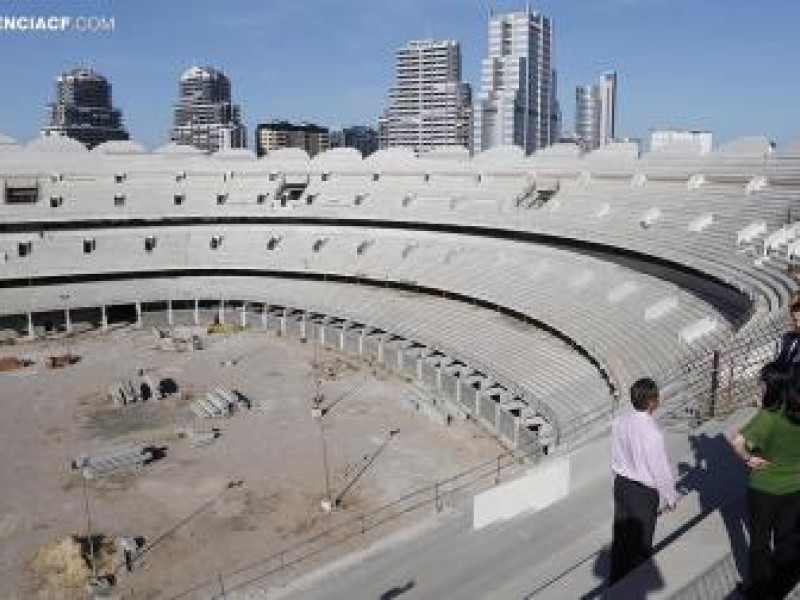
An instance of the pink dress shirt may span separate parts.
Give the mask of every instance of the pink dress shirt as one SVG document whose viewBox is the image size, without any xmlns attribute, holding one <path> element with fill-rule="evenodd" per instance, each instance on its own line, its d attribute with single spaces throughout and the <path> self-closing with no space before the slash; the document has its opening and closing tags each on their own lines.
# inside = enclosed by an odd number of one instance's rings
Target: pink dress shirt
<svg viewBox="0 0 800 600">
<path fill-rule="evenodd" d="M 644 411 L 630 410 L 618 416 L 612 425 L 611 469 L 615 473 L 654 489 L 659 493 L 661 508 L 675 504 L 677 497 L 673 476 L 666 451 L 663 435 L 652 416 Z"/>
</svg>

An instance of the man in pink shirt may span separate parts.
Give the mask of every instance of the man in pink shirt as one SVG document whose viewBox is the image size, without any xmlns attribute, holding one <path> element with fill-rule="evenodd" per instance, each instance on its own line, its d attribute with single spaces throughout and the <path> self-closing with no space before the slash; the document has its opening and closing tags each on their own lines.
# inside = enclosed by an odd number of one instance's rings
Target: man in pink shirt
<svg viewBox="0 0 800 600">
<path fill-rule="evenodd" d="M 631 386 L 630 395 L 633 410 L 627 410 L 617 417 L 612 424 L 611 468 L 614 474 L 614 514 L 610 583 L 612 585 L 649 558 L 652 553 L 652 543 L 657 515 L 661 512 L 673 510 L 678 498 L 662 432 L 652 416 L 659 404 L 659 391 L 657 385 L 652 379 L 644 378 L 637 381 Z"/>
</svg>

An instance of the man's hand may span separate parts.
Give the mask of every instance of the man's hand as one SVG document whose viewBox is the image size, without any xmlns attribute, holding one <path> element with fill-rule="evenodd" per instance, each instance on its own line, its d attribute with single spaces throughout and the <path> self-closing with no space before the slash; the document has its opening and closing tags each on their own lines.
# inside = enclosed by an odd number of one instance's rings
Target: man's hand
<svg viewBox="0 0 800 600">
<path fill-rule="evenodd" d="M 758 456 L 752 455 L 748 457 L 746 463 L 747 467 L 754 470 L 758 470 L 763 469 L 771 465 L 770 461 Z"/>
<path fill-rule="evenodd" d="M 658 511 L 658 515 L 663 515 L 674 511 L 676 507 L 677 503 L 677 499 L 671 503 L 667 504 Z"/>
</svg>

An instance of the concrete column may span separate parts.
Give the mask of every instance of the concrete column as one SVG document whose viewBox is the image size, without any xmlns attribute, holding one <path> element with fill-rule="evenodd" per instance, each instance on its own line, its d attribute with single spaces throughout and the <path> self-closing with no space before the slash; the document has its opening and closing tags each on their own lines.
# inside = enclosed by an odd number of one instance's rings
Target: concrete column
<svg viewBox="0 0 800 600">
<path fill-rule="evenodd" d="M 281 335 L 286 335 L 288 309 L 283 309 L 283 313 L 281 317 L 280 318 L 280 324 L 279 328 Z"/>
<path fill-rule="evenodd" d="M 31 340 L 35 338 L 35 332 L 32 313 L 27 313 L 28 336 Z"/>
<path fill-rule="evenodd" d="M 384 341 L 383 339 L 379 339 L 378 343 L 377 354 L 377 358 L 378 362 L 383 362 L 384 348 Z"/>
<path fill-rule="evenodd" d="M 225 323 L 224 300 L 220 300 L 220 303 L 218 311 L 218 320 L 219 324 L 223 324 Z"/>
<path fill-rule="evenodd" d="M 305 311 L 302 316 L 301 323 L 301 339 L 308 339 L 307 330 L 307 319 L 308 315 Z"/>
<path fill-rule="evenodd" d="M 137 328 L 141 328 L 143 323 L 142 318 L 142 307 L 140 302 L 136 302 L 135 304 L 136 318 L 136 324 L 135 324 Z"/>
<path fill-rule="evenodd" d="M 364 353 L 364 344 L 365 332 L 362 328 L 362 331 L 358 339 L 358 355 L 363 357 Z"/>
<path fill-rule="evenodd" d="M 194 299 L 193 321 L 195 326 L 199 325 L 200 320 L 199 315 L 199 301 L 198 299 Z"/>
<path fill-rule="evenodd" d="M 105 305 L 101 305 L 101 327 L 102 331 L 107 331 L 108 329 L 108 321 L 107 310 Z"/>
<path fill-rule="evenodd" d="M 246 304 L 243 304 L 241 308 L 240 319 L 240 324 L 243 329 L 247 326 L 247 315 Z"/>
<path fill-rule="evenodd" d="M 425 360 L 421 357 L 416 360 L 416 363 L 417 378 L 421 383 L 423 380 L 423 360 Z"/>
<path fill-rule="evenodd" d="M 167 322 L 169 326 L 173 326 L 174 324 L 174 319 L 172 301 L 168 299 L 167 304 Z"/>
<path fill-rule="evenodd" d="M 64 314 L 65 312 L 65 331 L 68 333 L 72 333 L 73 328 L 72 327 L 71 314 L 69 309 L 65 309 Z"/>
<path fill-rule="evenodd" d="M 265 303 L 262 308 L 261 318 L 262 328 L 265 332 L 268 328 L 268 321 L 267 314 L 268 307 Z"/>
</svg>

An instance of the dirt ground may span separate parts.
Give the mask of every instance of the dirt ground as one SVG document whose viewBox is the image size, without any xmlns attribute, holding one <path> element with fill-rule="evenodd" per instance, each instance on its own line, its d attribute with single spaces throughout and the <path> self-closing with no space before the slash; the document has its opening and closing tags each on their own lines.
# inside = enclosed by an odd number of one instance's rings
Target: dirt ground
<svg viewBox="0 0 800 600">
<path fill-rule="evenodd" d="M 87 490 L 94 534 L 144 536 L 148 550 L 132 573 L 121 573 L 117 584 L 124 598 L 168 598 L 204 580 L 280 550 L 307 536 L 497 455 L 501 448 L 471 421 L 442 427 L 414 410 L 406 399 L 412 388 L 407 381 L 340 354 L 267 333 L 249 331 L 211 338 L 207 349 L 180 353 L 159 349 L 151 331 L 123 327 L 107 333 L 92 332 L 75 337 L 2 347 L 2 354 L 34 359 L 37 364 L 0 374 L 2 460 L 0 472 L 0 597 L 11 599 L 84 597 L 81 590 L 55 592 L 47 588 L 46 578 L 33 567 L 37 549 L 62 537 L 87 534 L 82 479 L 71 470 L 71 460 L 81 454 L 95 454 L 132 441 L 166 448 L 166 456 L 138 470 L 100 477 L 90 482 Z M 155 378 L 172 377 L 182 392 L 169 398 L 115 408 L 107 394 L 111 382 L 135 378 L 140 369 Z M 217 385 L 240 391 L 256 404 L 225 419 L 197 420 L 188 409 L 190 394 L 206 392 Z M 320 423 L 311 417 L 315 360 L 323 364 L 321 390 L 330 409 L 323 420 L 332 496 L 347 490 L 340 509 L 328 516 L 319 509 L 326 490 Z M 194 448 L 182 434 L 188 427 L 221 428 L 221 437 L 210 445 Z M 46 369 L 47 356 L 73 353 L 81 360 L 62 369 Z"/>
</svg>

